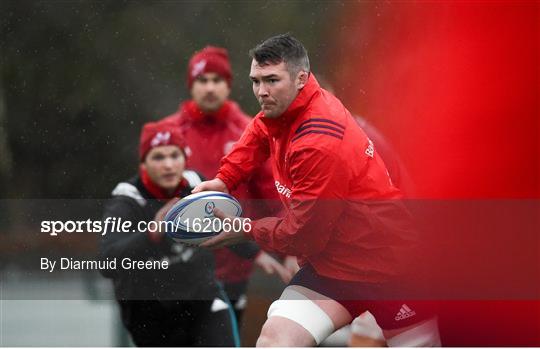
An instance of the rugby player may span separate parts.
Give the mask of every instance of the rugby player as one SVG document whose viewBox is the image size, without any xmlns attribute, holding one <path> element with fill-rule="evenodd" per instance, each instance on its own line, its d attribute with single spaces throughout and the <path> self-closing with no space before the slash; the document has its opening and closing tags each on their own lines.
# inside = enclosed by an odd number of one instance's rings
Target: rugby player
<svg viewBox="0 0 540 349">
<path fill-rule="evenodd" d="M 268 217 L 254 221 L 250 228 L 242 232 L 224 232 L 202 245 L 215 248 L 253 238 L 262 248 L 298 256 L 301 268 L 277 301 L 272 304 L 258 340 L 257 346 L 313 346 L 366 310 L 373 314 L 383 330 L 388 346 L 439 346 L 440 342 L 436 318 L 428 302 L 408 300 L 401 291 L 415 288 L 407 283 L 401 272 L 408 261 L 416 237 L 407 211 L 399 201 L 401 193 L 392 183 L 384 163 L 377 153 L 374 146 L 338 99 L 320 87 L 310 68 L 307 52 L 302 44 L 288 33 L 269 38 L 253 49 L 250 75 L 254 93 L 261 106 L 261 111 L 248 126 L 239 141 L 224 159 L 216 177 L 197 186 L 194 191 L 212 190 L 229 191 L 248 178 L 255 168 L 270 157 L 275 181 L 279 184 L 280 197 L 286 212 L 284 217 Z M 223 219 L 227 217 L 219 211 L 215 214 Z"/>
<path fill-rule="evenodd" d="M 168 261 L 168 268 L 164 270 L 102 270 L 102 274 L 114 281 L 115 294 L 120 307 L 122 321 L 137 346 L 172 346 L 177 347 L 200 346 L 239 346 L 239 338 L 233 312 L 227 298 L 215 278 L 214 271 L 214 258 L 210 251 L 177 243 L 164 236 L 163 229 L 147 229 L 143 231 L 133 231 L 113 231 L 105 235 L 101 242 L 100 251 L 102 258 L 119 259 L 127 258 L 150 261 Z M 130 179 L 119 183 L 112 192 L 113 197 L 105 207 L 104 220 L 108 217 L 120 217 L 124 221 L 131 221 L 133 227 L 138 227 L 139 222 L 161 221 L 165 214 L 179 197 L 187 196 L 195 186 L 203 180 L 197 172 L 185 168 L 184 141 L 180 131 L 167 124 L 151 122 L 144 125 L 141 133 L 139 149 L 140 164 L 139 173 Z"/>
</svg>

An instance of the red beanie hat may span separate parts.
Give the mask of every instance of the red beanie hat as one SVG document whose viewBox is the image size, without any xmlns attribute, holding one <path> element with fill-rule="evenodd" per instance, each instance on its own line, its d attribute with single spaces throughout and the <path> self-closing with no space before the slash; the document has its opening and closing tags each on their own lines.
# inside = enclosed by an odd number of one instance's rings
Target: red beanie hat
<svg viewBox="0 0 540 349">
<path fill-rule="evenodd" d="M 223 77 L 227 82 L 229 86 L 231 86 L 232 78 L 232 73 L 227 50 L 223 48 L 212 46 L 208 46 L 193 55 L 190 60 L 188 66 L 187 78 L 188 88 L 191 89 L 193 82 L 199 75 L 211 72 L 216 73 Z"/>
<path fill-rule="evenodd" d="M 169 122 L 150 122 L 145 124 L 142 129 L 140 137 L 139 152 L 140 161 L 143 162 L 148 152 L 155 147 L 169 145 L 176 145 L 184 152 L 184 140 L 180 131 L 175 125 Z"/>
</svg>

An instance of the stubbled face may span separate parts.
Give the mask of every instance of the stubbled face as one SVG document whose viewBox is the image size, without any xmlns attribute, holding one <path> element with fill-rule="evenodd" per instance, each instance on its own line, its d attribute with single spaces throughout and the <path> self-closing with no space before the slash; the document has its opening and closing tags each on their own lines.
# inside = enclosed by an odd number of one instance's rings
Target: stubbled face
<svg viewBox="0 0 540 349">
<path fill-rule="evenodd" d="M 302 71 L 298 73 L 295 77 L 291 77 L 285 62 L 281 62 L 278 64 L 266 64 L 260 65 L 254 58 L 251 65 L 250 76 L 252 83 L 253 91 L 260 105 L 265 117 L 270 118 L 277 118 L 283 114 L 298 94 L 300 89 L 304 86 L 307 80 L 307 73 Z"/>
<path fill-rule="evenodd" d="M 157 146 L 149 151 L 142 165 L 147 172 L 151 180 L 157 185 L 166 191 L 170 192 L 174 192 L 182 179 L 182 175 L 185 168 L 185 158 L 179 147 L 174 145 Z"/>
<path fill-rule="evenodd" d="M 198 76 L 194 81 L 191 90 L 191 96 L 200 109 L 204 112 L 215 112 L 222 106 L 229 96 L 231 92 L 226 80 L 221 76 L 216 73 L 209 72 Z"/>
</svg>

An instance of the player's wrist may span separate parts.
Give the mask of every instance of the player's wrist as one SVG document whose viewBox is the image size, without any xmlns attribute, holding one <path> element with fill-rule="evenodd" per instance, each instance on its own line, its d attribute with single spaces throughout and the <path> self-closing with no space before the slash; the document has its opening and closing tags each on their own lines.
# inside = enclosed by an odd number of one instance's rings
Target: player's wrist
<svg viewBox="0 0 540 349">
<path fill-rule="evenodd" d="M 221 181 L 224 187 L 224 191 L 230 193 L 235 187 L 230 179 L 225 175 L 221 172 L 220 172 L 216 175 L 215 179 Z"/>
</svg>

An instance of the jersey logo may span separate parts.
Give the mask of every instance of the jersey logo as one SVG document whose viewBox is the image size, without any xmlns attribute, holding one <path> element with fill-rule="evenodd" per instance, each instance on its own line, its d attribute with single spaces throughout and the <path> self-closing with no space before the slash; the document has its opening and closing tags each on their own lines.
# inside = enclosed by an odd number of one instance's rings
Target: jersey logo
<svg viewBox="0 0 540 349">
<path fill-rule="evenodd" d="M 330 136 L 341 140 L 343 139 L 345 127 L 335 121 L 323 118 L 312 118 L 301 123 L 295 132 L 296 136 L 290 141 L 293 142 L 302 137 L 309 134 L 320 134 Z"/>
<path fill-rule="evenodd" d="M 292 191 L 288 188 L 280 183 L 279 181 L 275 181 L 275 183 L 276 189 L 278 193 L 285 196 L 285 197 L 290 198 L 292 194 Z"/>
<path fill-rule="evenodd" d="M 400 309 L 400 311 L 396 314 L 395 319 L 397 321 L 399 321 L 416 315 L 416 312 L 408 307 L 406 304 L 403 304 Z"/>
<path fill-rule="evenodd" d="M 365 154 L 372 158 L 374 157 L 374 146 L 372 141 L 368 139 L 369 144 L 365 151 Z"/>
</svg>

